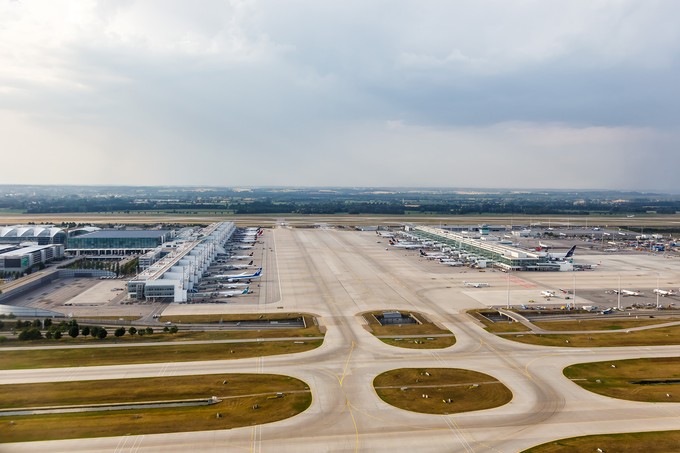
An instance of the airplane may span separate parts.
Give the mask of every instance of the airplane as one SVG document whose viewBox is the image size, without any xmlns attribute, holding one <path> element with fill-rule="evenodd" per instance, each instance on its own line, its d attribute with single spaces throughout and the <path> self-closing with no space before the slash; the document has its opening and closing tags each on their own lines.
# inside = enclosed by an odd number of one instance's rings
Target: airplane
<svg viewBox="0 0 680 453">
<path fill-rule="evenodd" d="M 489 283 L 479 282 L 469 282 L 465 281 L 463 282 L 465 286 L 469 286 L 477 288 L 488 287 L 490 286 Z"/>
<path fill-rule="evenodd" d="M 251 259 L 250 263 L 246 264 L 237 264 L 223 265 L 222 268 L 224 270 L 239 270 L 246 269 L 253 266 L 253 262 Z"/>
<path fill-rule="evenodd" d="M 422 257 L 430 260 L 435 259 L 447 259 L 448 255 L 440 253 L 425 253 L 421 248 L 420 252 L 420 256 Z"/>
<path fill-rule="evenodd" d="M 443 264 L 454 267 L 463 266 L 463 263 L 460 261 L 449 259 L 443 259 L 439 261 Z"/>
<path fill-rule="evenodd" d="M 403 243 L 397 242 L 390 240 L 389 244 L 392 246 L 400 248 L 411 249 L 416 249 L 422 247 L 422 245 L 421 244 L 411 243 Z"/>
<path fill-rule="evenodd" d="M 621 295 L 626 296 L 642 296 L 642 293 L 635 291 L 628 290 L 624 289 L 623 289 L 621 290 L 620 291 Z M 613 290 L 614 294 L 619 294 L 619 291 L 617 290 Z"/>
<path fill-rule="evenodd" d="M 252 252 L 248 255 L 233 255 L 228 257 L 228 259 L 233 260 L 240 260 L 251 259 L 253 254 Z"/>
<path fill-rule="evenodd" d="M 546 298 L 556 297 L 556 295 L 554 291 L 546 290 L 542 291 L 541 290 L 541 295 Z"/>
<path fill-rule="evenodd" d="M 221 291 L 216 294 L 220 297 L 231 297 L 239 295 L 244 295 L 249 293 L 249 288 L 247 287 L 242 290 L 230 291 Z"/>
<path fill-rule="evenodd" d="M 613 312 L 613 308 L 609 307 L 611 308 L 607 308 L 601 311 L 601 314 L 609 314 Z"/>
<path fill-rule="evenodd" d="M 249 287 L 249 283 L 231 283 L 226 285 L 220 284 L 218 286 L 219 289 L 236 289 L 245 287 Z"/>
<path fill-rule="evenodd" d="M 553 261 L 559 261 L 568 259 L 573 257 L 575 250 L 576 246 L 574 245 L 565 253 L 549 253 L 549 252 L 544 255 L 546 257 L 550 260 Z"/>
<path fill-rule="evenodd" d="M 214 278 L 222 279 L 226 279 L 228 282 L 232 282 L 240 280 L 247 280 L 261 277 L 262 270 L 261 266 L 257 271 L 257 272 L 249 274 L 244 272 L 240 274 L 231 274 L 215 276 Z"/>
<path fill-rule="evenodd" d="M 654 293 L 660 295 L 661 297 L 672 296 L 676 294 L 673 290 L 666 290 L 658 289 L 658 288 L 653 290 Z"/>
<path fill-rule="evenodd" d="M 390 233 L 384 233 L 376 231 L 376 234 L 380 236 L 380 237 L 389 238 L 394 238 L 394 234 Z"/>
</svg>

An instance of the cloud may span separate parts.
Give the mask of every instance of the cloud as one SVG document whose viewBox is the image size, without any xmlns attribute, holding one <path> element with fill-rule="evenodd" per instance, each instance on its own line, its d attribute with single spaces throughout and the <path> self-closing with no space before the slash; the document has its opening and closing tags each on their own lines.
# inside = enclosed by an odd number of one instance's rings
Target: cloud
<svg viewBox="0 0 680 453">
<path fill-rule="evenodd" d="M 617 187 L 678 189 L 673 182 L 661 182 L 652 163 L 661 159 L 674 163 L 680 107 L 679 71 L 680 31 L 675 22 L 680 6 L 672 2 L 600 1 L 567 2 L 533 1 L 394 2 L 230 1 L 205 0 L 200 6 L 177 0 L 107 2 L 54 0 L 46 3 L 6 2 L 0 5 L 0 129 L 10 156 L 30 153 L 39 162 L 51 162 L 51 169 L 36 169 L 32 181 L 25 174 L 8 175 L 8 182 L 254 185 L 402 185 Z M 570 178 L 556 179 L 532 168 L 562 169 Z M 141 182 L 139 172 L 129 172 L 130 165 L 147 169 Z M 26 163 L 13 156 L 6 161 L 17 167 Z"/>
</svg>

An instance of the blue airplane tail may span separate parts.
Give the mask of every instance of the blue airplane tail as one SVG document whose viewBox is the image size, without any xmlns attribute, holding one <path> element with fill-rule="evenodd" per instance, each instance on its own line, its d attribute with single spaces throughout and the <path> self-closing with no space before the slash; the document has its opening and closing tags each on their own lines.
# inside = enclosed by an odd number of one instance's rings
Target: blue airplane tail
<svg viewBox="0 0 680 453">
<path fill-rule="evenodd" d="M 575 245 L 571 247 L 567 253 L 566 252 L 565 258 L 571 258 L 574 254 L 576 246 L 577 245 Z"/>
</svg>

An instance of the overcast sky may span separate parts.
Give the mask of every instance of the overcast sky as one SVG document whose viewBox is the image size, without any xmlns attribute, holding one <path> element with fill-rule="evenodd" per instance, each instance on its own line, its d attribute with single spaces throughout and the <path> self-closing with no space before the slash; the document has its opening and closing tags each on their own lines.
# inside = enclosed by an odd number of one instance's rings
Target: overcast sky
<svg viewBox="0 0 680 453">
<path fill-rule="evenodd" d="M 260 186 L 265 185 L 324 186 L 417 186 L 531 188 L 590 188 L 680 191 L 680 1 L 429 0 L 425 1 L 368 0 L 176 1 L 0 0 L 0 183 Z"/>
</svg>

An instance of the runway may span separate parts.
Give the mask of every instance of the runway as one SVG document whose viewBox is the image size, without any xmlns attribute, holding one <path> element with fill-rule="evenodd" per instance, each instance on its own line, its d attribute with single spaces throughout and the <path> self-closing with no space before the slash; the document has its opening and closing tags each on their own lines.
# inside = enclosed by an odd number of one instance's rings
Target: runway
<svg viewBox="0 0 680 453">
<path fill-rule="evenodd" d="M 655 404 L 616 400 L 587 392 L 561 375 L 564 367 L 573 363 L 643 357 L 680 356 L 680 346 L 611 348 L 551 348 L 527 345 L 505 340 L 482 330 L 479 325 L 463 311 L 484 306 L 486 288 L 474 292 L 462 285 L 463 280 L 482 279 L 491 283 L 490 297 L 495 287 L 506 288 L 506 274 L 490 272 L 472 275 L 417 259 L 412 252 L 390 249 L 377 242 L 375 234 L 327 229 L 300 229 L 278 228 L 265 232 L 266 250 L 263 260 L 278 271 L 265 272 L 258 303 L 227 305 L 229 312 L 300 311 L 317 314 L 328 330 L 322 347 L 300 354 L 238 360 L 9 371 L 0 374 L 0 384 L 216 373 L 249 372 L 285 374 L 307 381 L 313 394 L 312 406 L 300 415 L 279 422 L 231 430 L 9 444 L 0 444 L 0 451 L 25 452 L 33 451 L 70 452 L 102 451 L 131 452 L 237 451 L 267 452 L 514 452 L 554 439 L 596 433 L 677 429 L 680 404 Z M 387 370 L 404 367 L 446 367 L 465 368 L 489 374 L 503 382 L 514 394 L 512 402 L 500 408 L 445 416 L 412 413 L 389 406 L 378 398 L 371 384 L 375 376 Z M 448 349 L 428 350 L 398 349 L 383 343 L 366 330 L 358 313 L 385 309 L 416 310 L 456 334 L 456 344 Z M 511 284 L 511 291 L 526 291 L 525 281 L 543 285 L 543 279 L 555 285 L 571 282 L 572 276 L 523 274 Z M 600 270 L 575 277 L 590 289 L 607 288 L 619 271 Z"/>
</svg>

